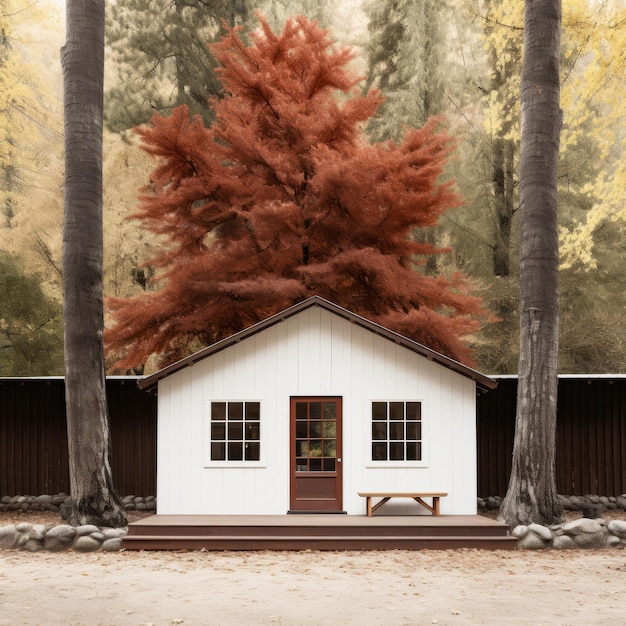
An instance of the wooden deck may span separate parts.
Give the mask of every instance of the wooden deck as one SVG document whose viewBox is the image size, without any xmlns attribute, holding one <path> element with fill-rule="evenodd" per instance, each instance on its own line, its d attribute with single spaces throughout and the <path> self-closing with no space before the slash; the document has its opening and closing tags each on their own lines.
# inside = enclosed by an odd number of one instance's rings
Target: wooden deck
<svg viewBox="0 0 626 626">
<path fill-rule="evenodd" d="M 275 516 L 161 515 L 157 514 L 129 524 L 128 534 L 124 537 L 122 547 L 127 550 L 306 550 L 366 550 L 479 548 L 493 550 L 517 550 L 517 540 L 509 534 L 508 525 L 480 516 L 375 516 L 371 517 L 328 514 L 304 514 Z"/>
</svg>

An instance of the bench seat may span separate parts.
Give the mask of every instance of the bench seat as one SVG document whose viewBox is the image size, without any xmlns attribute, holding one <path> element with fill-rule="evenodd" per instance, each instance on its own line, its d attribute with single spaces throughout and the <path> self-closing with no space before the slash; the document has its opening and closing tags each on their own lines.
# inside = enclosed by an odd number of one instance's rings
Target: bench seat
<svg viewBox="0 0 626 626">
<path fill-rule="evenodd" d="M 359 496 L 366 498 L 367 517 L 371 517 L 374 512 L 392 498 L 409 498 L 414 500 L 429 511 L 433 516 L 440 516 L 440 498 L 448 495 L 448 492 L 380 492 L 358 492 Z M 372 506 L 372 498 L 380 498 L 382 499 Z M 425 498 L 432 498 L 432 506 L 422 499 Z"/>
</svg>

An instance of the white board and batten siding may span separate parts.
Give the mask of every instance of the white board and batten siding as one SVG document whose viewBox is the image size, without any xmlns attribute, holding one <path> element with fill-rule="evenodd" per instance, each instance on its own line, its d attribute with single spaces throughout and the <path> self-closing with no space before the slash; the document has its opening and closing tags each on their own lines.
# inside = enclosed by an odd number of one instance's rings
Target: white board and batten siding
<svg viewBox="0 0 626 626">
<path fill-rule="evenodd" d="M 441 514 L 476 514 L 476 454 L 475 381 L 324 309 L 313 306 L 158 381 L 158 462 L 157 497 L 159 514 L 285 514 L 289 508 L 289 418 L 291 396 L 340 396 L 343 403 L 343 509 L 349 514 L 365 514 L 365 500 L 357 495 L 357 491 L 444 491 L 450 494 L 441 500 Z M 422 402 L 423 458 L 421 462 L 379 462 L 371 460 L 371 403 L 375 401 L 418 401 Z M 210 458 L 210 407 L 212 401 L 259 401 L 261 409 L 261 456 L 258 462 L 212 462 Z M 390 514 L 420 513 L 420 506 L 409 500 L 391 500 L 383 509 Z"/>
</svg>

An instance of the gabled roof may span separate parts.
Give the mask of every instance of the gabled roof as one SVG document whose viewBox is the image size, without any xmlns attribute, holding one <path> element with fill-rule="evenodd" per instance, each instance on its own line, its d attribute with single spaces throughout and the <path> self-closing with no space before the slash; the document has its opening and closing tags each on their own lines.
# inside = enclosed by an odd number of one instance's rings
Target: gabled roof
<svg viewBox="0 0 626 626">
<path fill-rule="evenodd" d="M 156 387 L 159 381 L 177 372 L 219 352 L 249 337 L 275 325 L 303 311 L 315 306 L 319 307 L 344 319 L 408 349 L 426 358 L 452 370 L 475 381 L 478 387 L 483 391 L 495 388 L 498 384 L 495 380 L 457 361 L 428 348 L 423 345 L 318 296 L 313 296 L 288 308 L 231 336 L 217 342 L 138 381 L 139 388 L 151 391 Z"/>
</svg>

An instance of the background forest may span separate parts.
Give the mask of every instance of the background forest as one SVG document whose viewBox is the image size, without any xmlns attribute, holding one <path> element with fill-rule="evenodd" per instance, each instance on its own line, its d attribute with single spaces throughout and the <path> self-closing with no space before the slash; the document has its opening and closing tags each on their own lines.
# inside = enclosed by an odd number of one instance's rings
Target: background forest
<svg viewBox="0 0 626 626">
<path fill-rule="evenodd" d="M 448 169 L 466 203 L 443 214 L 439 226 L 418 231 L 415 236 L 450 251 L 431 257 L 421 271 L 450 278 L 459 269 L 471 278 L 473 292 L 500 321 L 487 324 L 471 338 L 471 349 L 479 369 L 490 374 L 516 373 L 518 356 L 517 177 L 519 142 L 519 94 L 523 14 L 523 0 L 318 0 L 214 1 L 117 0 L 108 4 L 104 163 L 106 296 L 128 297 L 152 289 L 153 268 L 142 264 L 157 255 L 161 242 L 127 217 L 136 211 L 138 190 L 148 183 L 154 163 L 140 148 L 132 127 L 148 122 L 155 110 L 166 116 L 179 103 L 212 122 L 208 99 L 222 94 L 214 73 L 216 62 L 205 44 L 221 37 L 223 23 L 256 26 L 255 10 L 261 10 L 276 31 L 290 15 L 303 13 L 330 28 L 333 38 L 358 50 L 354 71 L 363 76 L 362 89 L 378 88 L 387 99 L 365 131 L 372 141 L 400 138 L 403 126 L 420 127 L 432 116 L 442 116 L 458 147 Z M 564 121 L 561 144 L 559 208 L 561 231 L 561 373 L 622 373 L 626 371 L 626 291 L 623 271 L 626 259 L 626 135 L 624 91 L 626 74 L 626 2 L 622 0 L 564 0 L 561 74 Z M 64 41 L 62 6 L 50 1 L 0 0 L 0 376 L 63 374 L 61 305 L 62 139 L 63 122 L 59 50 Z"/>
</svg>

